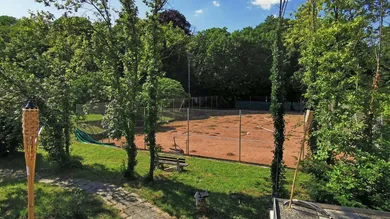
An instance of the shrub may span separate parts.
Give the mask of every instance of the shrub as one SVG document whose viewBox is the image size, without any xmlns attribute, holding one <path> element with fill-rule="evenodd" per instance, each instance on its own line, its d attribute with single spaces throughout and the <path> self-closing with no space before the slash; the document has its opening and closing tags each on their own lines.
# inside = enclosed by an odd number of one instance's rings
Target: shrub
<svg viewBox="0 0 390 219">
<path fill-rule="evenodd" d="M 20 147 L 22 144 L 23 139 L 22 134 L 22 128 L 21 117 L 8 114 L 8 115 L 4 114 L 0 114 L 0 156 L 4 156 L 6 154 L 12 153 L 16 151 L 18 147 Z"/>
</svg>

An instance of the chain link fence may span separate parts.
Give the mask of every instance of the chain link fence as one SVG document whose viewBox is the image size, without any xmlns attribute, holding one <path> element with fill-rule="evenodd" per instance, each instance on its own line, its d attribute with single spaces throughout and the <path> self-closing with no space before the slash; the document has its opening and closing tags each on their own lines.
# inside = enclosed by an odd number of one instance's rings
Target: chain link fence
<svg viewBox="0 0 390 219">
<path fill-rule="evenodd" d="M 224 110 L 189 108 L 184 108 L 180 103 L 180 99 L 170 102 L 172 107 L 164 107 L 170 105 L 163 105 L 159 107 L 159 118 L 156 133 L 156 142 L 161 148 L 163 152 L 174 153 L 236 161 L 270 165 L 272 160 L 274 144 L 273 139 L 273 123 L 271 115 L 268 111 L 245 110 Z M 105 143 L 110 143 L 122 147 L 126 139 L 113 139 L 109 138 L 108 132 L 102 125 L 101 119 L 105 113 L 105 104 L 98 103 L 85 106 L 77 106 L 77 111 L 80 109 L 87 113 L 84 120 L 80 120 L 76 125 L 81 128 L 95 139 Z M 302 126 L 303 116 L 297 113 L 293 114 L 286 114 L 285 118 L 286 122 L 285 161 L 288 166 L 293 166 L 299 151 L 299 141 L 303 138 Z M 145 115 L 145 108 L 139 108 L 136 123 L 136 144 L 139 149 L 148 149 L 144 141 Z"/>
</svg>

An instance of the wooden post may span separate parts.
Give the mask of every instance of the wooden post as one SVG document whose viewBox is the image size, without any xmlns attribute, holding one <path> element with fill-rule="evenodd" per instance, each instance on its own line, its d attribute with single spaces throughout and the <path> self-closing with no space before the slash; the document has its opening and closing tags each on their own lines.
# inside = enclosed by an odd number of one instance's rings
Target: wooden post
<svg viewBox="0 0 390 219">
<path fill-rule="evenodd" d="M 239 110 L 239 162 L 241 162 L 241 131 L 242 121 L 241 110 Z"/>
<path fill-rule="evenodd" d="M 29 102 L 23 110 L 23 132 L 24 148 L 26 165 L 26 169 L 28 185 L 28 219 L 34 219 L 34 180 L 35 174 L 36 154 L 38 142 L 39 124 L 39 111 L 32 102 Z"/>
<path fill-rule="evenodd" d="M 310 127 L 313 117 L 313 111 L 309 110 L 307 110 L 305 114 L 304 123 L 304 133 L 303 138 L 301 142 L 301 146 L 300 153 L 298 157 L 297 165 L 295 170 L 292 187 L 290 197 L 289 204 L 289 208 L 291 208 L 293 196 L 294 194 L 296 180 L 298 173 L 299 166 L 304 148 L 306 139 L 306 136 Z"/>
</svg>

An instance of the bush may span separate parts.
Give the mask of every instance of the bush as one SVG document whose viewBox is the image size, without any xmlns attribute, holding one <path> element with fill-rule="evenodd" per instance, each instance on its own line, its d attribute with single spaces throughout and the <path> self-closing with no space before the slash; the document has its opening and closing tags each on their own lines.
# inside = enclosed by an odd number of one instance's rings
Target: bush
<svg viewBox="0 0 390 219">
<path fill-rule="evenodd" d="M 305 161 L 303 166 L 305 171 L 310 173 L 314 176 L 306 186 L 310 196 L 314 201 L 324 203 L 336 204 L 344 206 L 364 208 L 369 208 L 386 211 L 390 211 L 390 191 L 387 189 L 390 188 L 390 162 L 380 159 L 374 159 L 374 157 L 368 155 L 364 157 L 356 158 L 353 160 L 340 160 L 333 165 L 327 165 L 322 161 L 309 159 Z"/>
<path fill-rule="evenodd" d="M 16 151 L 18 147 L 22 146 L 23 140 L 22 133 L 22 129 L 21 116 L 16 116 L 4 114 L 0 115 L 0 156 L 4 156 L 6 154 L 12 153 Z"/>
</svg>

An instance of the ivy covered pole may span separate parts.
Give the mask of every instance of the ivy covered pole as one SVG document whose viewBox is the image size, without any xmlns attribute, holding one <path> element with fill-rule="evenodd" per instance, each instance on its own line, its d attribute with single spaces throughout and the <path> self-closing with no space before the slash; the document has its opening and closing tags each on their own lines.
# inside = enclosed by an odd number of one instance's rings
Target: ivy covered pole
<svg viewBox="0 0 390 219">
<path fill-rule="evenodd" d="M 282 29 L 282 23 L 283 13 L 288 1 L 280 0 L 279 17 L 276 31 L 275 35 L 275 39 L 273 53 L 273 62 L 272 66 L 270 79 L 272 84 L 271 97 L 271 106 L 270 108 L 273 119 L 274 125 L 274 156 L 271 167 L 272 193 L 273 197 L 278 197 L 280 193 L 282 187 L 283 175 L 283 146 L 285 138 L 284 133 L 285 128 L 284 115 L 284 83 L 283 60 L 284 54 L 283 56 Z"/>
</svg>

